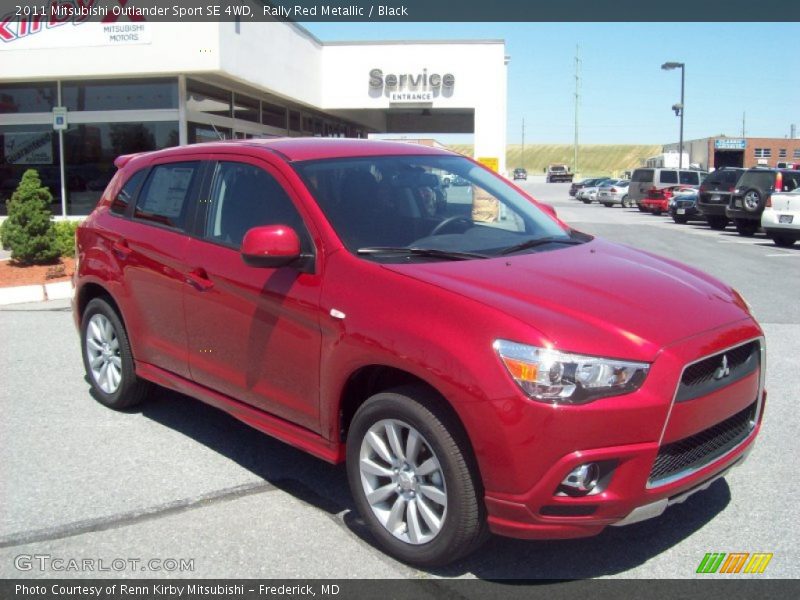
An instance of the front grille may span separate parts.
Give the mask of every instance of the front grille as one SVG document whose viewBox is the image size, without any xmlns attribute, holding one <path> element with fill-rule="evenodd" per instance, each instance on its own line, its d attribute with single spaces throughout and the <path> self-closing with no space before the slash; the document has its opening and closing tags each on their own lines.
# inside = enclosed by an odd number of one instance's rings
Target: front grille
<svg viewBox="0 0 800 600">
<path fill-rule="evenodd" d="M 701 467 L 724 454 L 742 442 L 753 429 L 756 410 L 756 402 L 726 420 L 692 436 L 661 447 L 650 473 L 649 482 L 651 486 L 684 471 Z"/>
<path fill-rule="evenodd" d="M 759 341 L 755 340 L 701 360 L 686 367 L 682 375 L 676 399 L 679 402 L 689 400 L 704 395 L 731 384 L 740 379 L 756 371 L 759 367 L 760 355 Z"/>
</svg>

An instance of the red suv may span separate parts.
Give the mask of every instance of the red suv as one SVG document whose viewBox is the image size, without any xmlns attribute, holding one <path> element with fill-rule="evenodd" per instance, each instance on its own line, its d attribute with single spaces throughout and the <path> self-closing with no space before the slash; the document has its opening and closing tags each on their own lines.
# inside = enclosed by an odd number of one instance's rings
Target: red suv
<svg viewBox="0 0 800 600">
<path fill-rule="evenodd" d="M 655 516 L 716 479 L 744 458 L 759 431 L 764 399 L 764 338 L 745 301 L 733 289 L 694 269 L 575 231 L 508 181 L 467 158 L 439 149 L 366 140 L 276 139 L 195 145 L 118 158 L 118 171 L 91 216 L 78 228 L 74 307 L 88 379 L 101 402 L 117 410 L 144 400 L 153 383 L 187 394 L 224 410 L 250 425 L 331 463 L 345 462 L 355 504 L 382 548 L 402 560 L 427 567 L 452 561 L 474 549 L 489 532 L 529 539 L 580 537 Z M 466 184 L 450 188 L 443 203 L 426 201 L 430 175 Z"/>
</svg>

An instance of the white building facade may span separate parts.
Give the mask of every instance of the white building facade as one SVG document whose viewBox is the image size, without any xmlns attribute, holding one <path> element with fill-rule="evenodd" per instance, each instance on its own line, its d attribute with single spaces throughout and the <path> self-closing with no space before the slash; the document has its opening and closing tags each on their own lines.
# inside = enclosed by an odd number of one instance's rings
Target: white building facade
<svg viewBox="0 0 800 600">
<path fill-rule="evenodd" d="M 371 133 L 474 134 L 475 157 L 503 172 L 505 168 L 507 83 L 505 44 L 500 40 L 324 43 L 296 24 L 273 22 L 162 23 L 138 22 L 108 24 L 73 21 L 53 25 L 20 21 L 7 22 L 0 34 L 0 210 L 27 168 L 36 168 L 68 215 L 88 214 L 114 172 L 113 159 L 121 154 L 218 139 L 276 136 L 365 137 Z"/>
</svg>

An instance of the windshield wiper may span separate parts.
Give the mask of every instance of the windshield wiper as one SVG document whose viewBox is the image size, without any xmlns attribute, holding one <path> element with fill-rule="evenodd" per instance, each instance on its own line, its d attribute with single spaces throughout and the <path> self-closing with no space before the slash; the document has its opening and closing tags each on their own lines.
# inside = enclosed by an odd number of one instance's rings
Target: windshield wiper
<svg viewBox="0 0 800 600">
<path fill-rule="evenodd" d="M 376 246 L 358 248 L 357 253 L 361 255 L 398 254 L 422 256 L 452 260 L 484 259 L 490 256 L 471 252 L 450 251 L 431 248 Z"/>
<path fill-rule="evenodd" d="M 500 251 L 497 255 L 505 255 L 524 250 L 551 243 L 565 244 L 570 245 L 576 245 L 584 243 L 584 241 L 572 238 L 566 238 L 559 236 L 546 236 L 548 237 L 533 238 L 512 246 L 506 248 Z"/>
</svg>

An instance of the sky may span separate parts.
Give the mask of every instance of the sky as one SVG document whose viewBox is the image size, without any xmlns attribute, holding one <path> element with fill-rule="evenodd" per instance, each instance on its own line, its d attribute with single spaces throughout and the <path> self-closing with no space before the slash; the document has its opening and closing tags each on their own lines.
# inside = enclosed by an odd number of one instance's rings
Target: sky
<svg viewBox="0 0 800 600">
<path fill-rule="evenodd" d="M 685 66 L 684 140 L 720 135 L 741 136 L 744 113 L 747 137 L 787 137 L 794 122 L 800 135 L 800 71 L 795 62 L 800 53 L 800 23 L 300 23 L 321 41 L 460 39 L 503 39 L 511 59 L 508 68 L 508 144 L 520 143 L 523 117 L 526 143 L 574 143 L 575 46 L 579 46 L 580 64 L 579 142 L 583 144 L 661 144 L 678 142 L 679 120 L 670 108 L 680 100 L 680 70 L 664 71 L 659 67 L 665 62 L 684 62 Z M 472 136 L 436 136 L 445 143 L 468 142 Z"/>
</svg>

